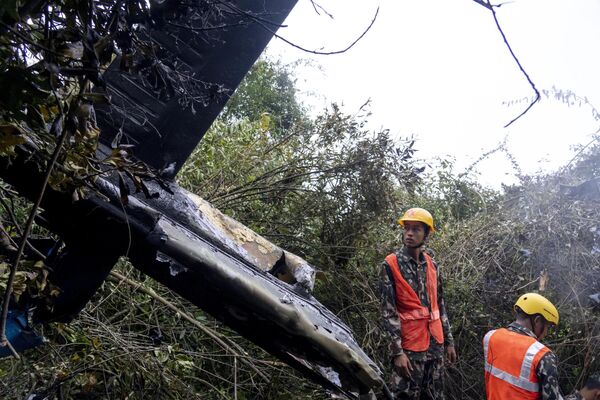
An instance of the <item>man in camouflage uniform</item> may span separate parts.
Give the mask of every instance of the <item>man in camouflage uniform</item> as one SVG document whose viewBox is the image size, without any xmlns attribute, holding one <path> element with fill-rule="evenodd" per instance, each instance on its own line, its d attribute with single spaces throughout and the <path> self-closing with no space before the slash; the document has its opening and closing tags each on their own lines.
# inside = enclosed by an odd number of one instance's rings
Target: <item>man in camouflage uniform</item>
<svg viewBox="0 0 600 400">
<path fill-rule="evenodd" d="M 440 344 L 430 335 L 429 348 L 424 351 L 411 351 L 403 348 L 402 339 L 402 325 L 397 305 L 396 287 L 391 270 L 392 266 L 387 261 L 382 264 L 380 274 L 380 290 L 384 328 L 391 337 L 389 348 L 389 355 L 393 366 L 390 387 L 395 399 L 426 400 L 444 400 L 444 351 L 449 362 L 455 362 L 457 358 L 445 305 L 442 278 L 437 272 L 437 301 L 443 331 L 444 343 Z M 422 306 L 426 307 L 431 311 L 430 299 L 427 288 L 427 265 L 423 251 L 423 245 L 429 233 L 434 231 L 433 220 L 430 213 L 423 209 L 416 208 L 408 210 L 398 222 L 404 228 L 403 239 L 403 248 L 395 252 L 398 267 L 402 276 L 418 296 Z M 438 267 L 434 262 L 433 264 L 438 272 Z"/>
<path fill-rule="evenodd" d="M 558 312 L 554 305 L 544 297 L 536 293 L 528 293 L 521 296 L 514 305 L 517 316 L 516 321 L 512 322 L 506 329 L 519 335 L 529 336 L 537 341 L 543 339 L 548 333 L 550 325 L 558 325 Z M 539 359 L 535 369 L 535 373 L 539 387 L 538 399 L 545 400 L 600 400 L 600 376 L 594 376 L 589 378 L 584 388 L 566 397 L 562 396 L 560 391 L 558 377 L 557 359 L 553 351 L 549 351 Z M 496 356 L 516 360 L 514 357 L 519 357 L 514 346 L 499 347 L 496 351 Z M 486 387 L 488 399 L 491 397 L 491 387 Z M 505 393 L 494 397 L 505 399 Z M 514 345 L 518 336 L 510 340 Z M 488 386 L 487 379 L 489 370 L 486 374 L 486 386 Z M 484 351 L 487 355 L 484 339 Z"/>
<path fill-rule="evenodd" d="M 536 373 L 540 386 L 541 400 L 562 400 L 563 398 L 560 393 L 557 364 L 557 358 L 553 352 L 548 353 L 542 357 L 536 369 Z M 532 337 L 538 339 L 532 330 L 519 324 L 518 322 L 514 322 L 509 325 L 507 329 L 511 331 Z M 575 394 L 572 396 L 568 396 L 567 399 L 572 400 L 582 399 Z"/>
<path fill-rule="evenodd" d="M 597 373 L 590 376 L 586 382 L 585 386 L 581 390 L 576 392 L 572 395 L 567 397 L 565 400 L 600 400 L 600 373 Z"/>
</svg>

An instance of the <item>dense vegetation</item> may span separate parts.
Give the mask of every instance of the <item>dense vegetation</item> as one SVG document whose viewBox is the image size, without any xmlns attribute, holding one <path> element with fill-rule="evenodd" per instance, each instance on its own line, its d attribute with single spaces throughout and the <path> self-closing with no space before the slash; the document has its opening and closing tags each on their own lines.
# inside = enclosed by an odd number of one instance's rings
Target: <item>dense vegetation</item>
<svg viewBox="0 0 600 400">
<path fill-rule="evenodd" d="M 380 327 L 377 287 L 378 268 L 385 255 L 399 244 L 399 230 L 394 222 L 403 209 L 418 205 L 432 210 L 440 231 L 430 241 L 445 274 L 447 302 L 461 361 L 448 370 L 448 399 L 481 399 L 482 382 L 481 338 L 487 329 L 507 323 L 511 318 L 511 304 L 520 292 L 541 289 L 558 304 L 565 321 L 548 342 L 560 356 L 563 389 L 570 389 L 599 366 L 600 315 L 587 307 L 587 295 L 600 291 L 598 196 L 586 195 L 574 185 L 600 175 L 600 147 L 587 148 L 569 167 L 553 176 L 521 177 L 521 183 L 498 192 L 480 187 L 472 175 L 454 173 L 448 160 L 426 168 L 419 160 L 414 141 L 397 139 L 385 130 L 372 132 L 367 128 L 368 108 L 349 116 L 334 104 L 314 116 L 297 99 L 292 67 L 260 59 L 178 176 L 179 183 L 279 245 L 298 254 L 321 271 L 314 295 L 352 327 L 360 344 L 382 367 L 387 368 L 386 338 Z M 118 398 L 122 399 L 323 398 L 327 395 L 288 368 L 154 282 L 134 271 L 124 259 L 115 269 L 128 279 L 113 275 L 73 324 L 51 324 L 42 328 L 50 343 L 26 353 L 22 360 L 0 360 L 0 397 L 18 399 L 34 393 L 51 398 L 70 399 Z M 30 206 L 2 184 L 0 216 L 10 238 L 17 238 Z M 26 267 L 19 276 L 17 293 L 44 285 L 40 264 Z M 48 108 L 47 122 L 57 118 L 61 111 Z M 18 143 L 3 142 L 6 152 Z M 5 277 L 9 272 L 5 261 L 0 271 Z M 13 134 L 6 123 L 0 131 Z"/>
</svg>

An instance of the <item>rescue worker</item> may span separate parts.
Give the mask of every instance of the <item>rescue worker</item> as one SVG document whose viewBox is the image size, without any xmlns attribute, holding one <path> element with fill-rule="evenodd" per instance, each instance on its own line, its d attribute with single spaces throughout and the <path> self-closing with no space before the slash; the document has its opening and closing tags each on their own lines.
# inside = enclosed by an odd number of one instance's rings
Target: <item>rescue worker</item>
<svg viewBox="0 0 600 400">
<path fill-rule="evenodd" d="M 485 366 L 485 380 L 487 400 L 519 400 L 523 399 L 562 400 L 558 381 L 557 358 L 551 350 L 540 342 L 548 333 L 550 326 L 557 326 L 559 322 L 559 314 L 555 306 L 546 298 L 536 293 L 528 293 L 521 296 L 514 305 L 516 320 L 507 327 L 489 331 L 485 336 L 483 342 Z M 598 400 L 598 391 L 584 389 L 565 398 L 568 400 L 594 399 Z"/>
<path fill-rule="evenodd" d="M 403 248 L 387 256 L 380 270 L 380 289 L 384 326 L 391 338 L 389 349 L 392 366 L 390 387 L 395 399 L 428 400 L 444 400 L 443 370 L 444 366 L 444 351 L 449 362 L 454 363 L 457 358 L 450 326 L 444 303 L 443 284 L 436 264 L 428 253 L 424 251 L 424 244 L 429 235 L 435 231 L 432 215 L 426 210 L 421 208 L 411 208 L 397 221 L 403 228 Z"/>
<path fill-rule="evenodd" d="M 600 400 L 600 373 L 592 375 L 587 379 L 585 386 L 581 390 L 577 392 L 572 396 L 567 398 L 569 400 Z"/>
</svg>

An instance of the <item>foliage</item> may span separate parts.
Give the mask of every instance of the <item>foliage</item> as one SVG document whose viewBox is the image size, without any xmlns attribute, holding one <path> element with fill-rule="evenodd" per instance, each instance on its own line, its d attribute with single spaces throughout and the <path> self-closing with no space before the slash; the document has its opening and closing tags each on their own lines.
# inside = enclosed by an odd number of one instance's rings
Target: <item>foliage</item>
<svg viewBox="0 0 600 400">
<path fill-rule="evenodd" d="M 158 48 L 147 33 L 173 25 L 183 31 L 207 28 L 202 40 L 210 44 L 219 28 L 214 28 L 223 12 L 218 5 L 203 0 L 157 1 L 134 0 L 125 2 L 117 0 L 95 1 L 52 0 L 48 1 L 21 1 L 9 0 L 0 7 L 0 85 L 3 89 L 0 93 L 0 156 L 15 156 L 15 146 L 27 143 L 20 151 L 29 151 L 41 170 L 45 170 L 57 143 L 63 139 L 62 152 L 50 177 L 49 185 L 54 189 L 73 192 L 75 200 L 85 195 L 85 189 L 94 189 L 94 180 L 99 175 L 116 170 L 121 174 L 121 180 L 130 179 L 139 191 L 146 189 L 142 179 L 159 179 L 153 171 L 142 163 L 132 161 L 127 153 L 132 145 L 119 142 L 120 135 L 112 144 L 113 152 L 107 155 L 96 155 L 100 131 L 96 123 L 95 105 L 101 104 L 114 107 L 106 91 L 103 73 L 110 65 L 122 74 L 133 74 L 139 78 L 145 90 L 163 101 L 168 100 L 177 94 L 182 105 L 187 106 L 206 99 L 198 94 L 210 84 L 199 84 L 183 66 L 172 62 L 168 49 Z"/>
<path fill-rule="evenodd" d="M 480 339 L 487 329 L 504 325 L 513 319 L 512 306 L 519 295 L 528 291 L 540 291 L 558 305 L 561 315 L 561 327 L 546 342 L 559 356 L 564 389 L 570 389 L 586 375 L 599 367 L 597 361 L 588 355 L 597 353 L 599 346 L 597 327 L 600 319 L 588 306 L 587 296 L 598 291 L 599 261 L 595 245 L 596 208 L 593 202 L 577 201 L 567 198 L 560 192 L 556 177 L 549 176 L 530 179 L 520 187 L 508 188 L 500 199 L 497 210 L 490 210 L 450 227 L 435 240 L 439 261 L 446 266 L 448 307 L 452 315 L 462 359 L 455 371 L 457 378 L 450 390 L 456 395 L 468 393 L 471 399 L 480 398 L 477 390 L 469 390 L 480 373 L 482 354 Z"/>
<path fill-rule="evenodd" d="M 222 118 L 215 123 L 183 168 L 179 178 L 179 184 L 211 201 L 216 206 L 275 242 L 285 244 L 284 248 L 302 255 L 321 268 L 342 267 L 354 255 L 357 245 L 368 229 L 378 223 L 378 219 L 395 205 L 395 187 L 413 188 L 419 179 L 412 161 L 414 150 L 412 141 L 408 140 L 396 143 L 390 139 L 388 131 L 370 132 L 366 129 L 368 113 L 364 112 L 356 116 L 346 115 L 334 104 L 311 121 L 306 114 L 294 120 L 294 124 L 282 134 L 278 123 L 267 114 L 254 111 L 256 107 L 266 110 L 274 110 L 282 104 L 289 106 L 286 116 L 301 110 L 293 91 L 286 92 L 286 102 L 273 94 L 279 92 L 279 80 L 270 77 L 289 74 L 289 70 L 279 64 L 261 60 L 247 77 L 246 82 L 236 96 L 248 97 L 247 89 L 270 85 L 262 90 L 267 96 L 250 104 L 245 100 L 233 101 Z M 229 120 L 231 115 L 240 116 L 236 121 Z M 286 82 L 293 81 L 288 76 Z"/>
<path fill-rule="evenodd" d="M 267 130 L 258 129 L 257 123 L 245 122 L 223 129 L 224 125 L 216 125 L 190 160 L 190 167 L 186 167 L 180 181 L 184 186 L 197 191 L 221 209 L 229 211 L 234 217 L 258 230 L 268 237 L 283 235 L 294 248 L 303 247 L 300 242 L 296 245 L 296 231 L 303 227 L 313 231 L 322 241 L 331 245 L 344 243 L 326 237 L 331 230 L 323 225 L 334 226 L 342 235 L 366 223 L 389 204 L 393 190 L 393 179 L 416 179 L 408 166 L 394 165 L 396 157 L 404 151 L 411 152 L 410 147 L 396 148 L 385 130 L 368 137 L 360 123 L 344 115 L 335 107 L 318 117 L 313 131 L 292 131 L 284 139 L 273 139 Z M 188 172 L 197 174 L 198 181 L 191 181 Z M 312 222 L 325 218 L 317 225 L 310 226 Z M 368 185 L 375 190 L 367 191 L 362 189 Z M 288 219 L 288 215 L 295 215 L 294 219 Z M 212 169 L 215 174 L 205 174 Z"/>
<path fill-rule="evenodd" d="M 261 397 L 277 399 L 290 398 L 296 391 L 292 388 L 286 391 L 284 381 L 299 380 L 292 370 L 280 362 L 268 360 L 263 353 L 209 317 L 149 278 L 141 276 L 124 259 L 115 268 L 135 281 L 135 286 L 114 278 L 104 285 L 76 320 L 69 324 L 54 323 L 43 327 L 42 332 L 50 341 L 46 346 L 26 352 L 24 362 L 8 359 L 0 360 L 0 375 L 4 384 L 0 389 L 0 398 L 23 399 L 33 393 L 50 398 L 95 399 L 117 398 L 140 399 L 230 399 L 236 394 L 239 399 Z M 139 290 L 139 286 L 169 300 L 180 310 L 193 310 L 192 317 L 200 324 L 214 331 L 219 331 L 222 337 L 246 350 L 244 356 L 249 363 L 242 363 L 240 359 L 216 345 L 212 339 L 156 299 Z M 298 383 L 306 393 L 321 396 L 317 389 Z M 259 375 L 247 365 L 254 365 L 264 376 Z M 281 387 L 281 392 L 273 392 L 273 387 Z"/>
<path fill-rule="evenodd" d="M 523 291 L 536 289 L 549 278 L 543 292 L 559 304 L 563 322 L 549 343 L 562 360 L 563 386 L 570 389 L 597 366 L 599 316 L 585 306 L 586 295 L 600 291 L 597 198 L 582 196 L 581 182 L 597 178 L 600 148 L 595 143 L 582 150 L 579 159 L 557 176 L 522 177 L 522 183 L 498 193 L 480 186 L 471 174 L 455 174 L 452 160 L 442 160 L 419 169 L 412 140 L 392 140 L 389 131 L 370 132 L 366 110 L 351 117 L 334 105 L 311 119 L 297 99 L 293 75 L 287 66 L 261 59 L 179 174 L 178 182 L 281 246 L 300 255 L 322 271 L 314 294 L 351 326 L 360 344 L 383 368 L 389 368 L 386 336 L 379 324 L 378 271 L 384 256 L 398 246 L 400 233 L 395 220 L 406 207 L 421 206 L 433 211 L 439 231 L 430 239 L 446 283 L 446 298 L 461 361 L 449 370 L 448 399 L 479 399 L 483 390 L 481 337 L 487 330 L 510 322 L 512 302 Z M 25 361 L 1 360 L 2 398 L 23 398 L 34 392 L 54 398 L 184 398 L 324 398 L 326 393 L 303 380 L 291 370 L 157 284 L 135 272 L 124 260 L 116 269 L 137 282 L 135 286 L 113 278 L 105 284 L 75 322 L 68 325 L 54 324 L 42 328 L 50 344 L 25 354 Z M 10 29 L 3 34 L 14 46 L 0 63 L 8 89 L 14 96 L 0 95 L 2 118 L 0 125 L 0 153 L 12 154 L 15 145 L 32 138 L 50 153 L 57 133 L 71 127 L 73 139 L 55 181 L 58 186 L 90 173 L 99 166 L 90 159 L 95 137 L 91 114 L 82 114 L 85 126 L 69 121 L 87 102 L 84 82 L 98 80 L 99 76 L 62 74 L 95 62 L 91 52 L 78 57 L 55 56 L 49 72 L 41 60 L 48 56 L 40 45 L 73 53 L 79 45 L 89 49 L 86 3 L 62 2 L 54 9 L 75 15 L 71 26 L 61 13 L 53 14 L 70 39 L 59 36 L 48 45 L 44 36 L 45 14 L 35 14 L 31 24 L 17 23 L 19 8 L 3 6 L 0 12 Z M 143 39 L 133 25 L 163 23 L 169 12 L 147 19 L 146 2 L 132 2 L 129 10 L 118 8 L 117 29 L 101 16 L 94 29 L 106 28 L 99 36 L 112 38 L 123 52 Z M 193 310 L 192 318 L 231 344 L 254 369 L 184 318 L 148 292 L 175 304 L 178 310 Z M 2 222 L 11 238 L 19 237 L 19 226 L 27 214 L 24 203 L 14 207 L 3 205 Z M 175 82 L 162 80 L 165 65 L 154 70 L 154 88 L 167 97 Z M 115 150 L 112 167 L 127 167 L 127 156 Z M 148 72 L 141 59 L 130 58 L 129 69 L 137 65 L 139 74 Z M 14 193 L 2 188 L 2 200 L 14 199 Z M 118 42 L 132 34 L 135 40 Z M 39 275 L 29 276 L 42 285 Z M 25 268 L 23 276 L 38 267 Z M 18 58 L 22 48 L 28 56 Z"/>
<path fill-rule="evenodd" d="M 411 200 L 414 204 L 420 204 L 420 206 L 429 210 L 435 215 L 436 225 L 441 229 L 458 221 L 463 221 L 481 213 L 492 211 L 496 208 L 499 193 L 483 186 L 477 182 L 477 176 L 469 171 L 459 174 L 454 171 L 454 160 L 447 158 L 445 159 L 436 159 L 429 163 L 423 174 L 423 184 L 418 186 Z"/>
<path fill-rule="evenodd" d="M 272 134 L 281 134 L 301 122 L 308 122 L 305 107 L 298 101 L 296 83 L 294 76 L 294 65 L 286 65 L 278 61 L 273 61 L 266 59 L 259 59 L 254 65 L 231 98 L 222 114 L 221 119 L 228 123 L 232 123 L 245 118 L 252 121 L 268 118 Z"/>
</svg>

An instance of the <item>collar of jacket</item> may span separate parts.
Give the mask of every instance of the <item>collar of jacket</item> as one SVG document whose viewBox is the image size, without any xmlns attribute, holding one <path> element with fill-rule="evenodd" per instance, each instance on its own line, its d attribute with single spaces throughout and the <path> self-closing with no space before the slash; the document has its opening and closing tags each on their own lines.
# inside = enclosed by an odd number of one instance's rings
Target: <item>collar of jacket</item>
<svg viewBox="0 0 600 400">
<path fill-rule="evenodd" d="M 409 261 L 417 262 L 409 255 L 408 251 L 408 248 L 405 246 L 403 246 L 399 254 L 402 256 L 402 261 L 405 262 L 411 262 Z M 423 264 L 424 262 L 425 264 L 425 259 L 423 254 L 424 248 L 419 254 L 419 263 Z"/>
<path fill-rule="evenodd" d="M 537 338 L 535 334 L 529 328 L 525 327 L 520 324 L 516 322 L 512 322 L 508 327 L 508 329 L 513 331 L 519 333 L 535 338 L 537 341 Z"/>
</svg>

